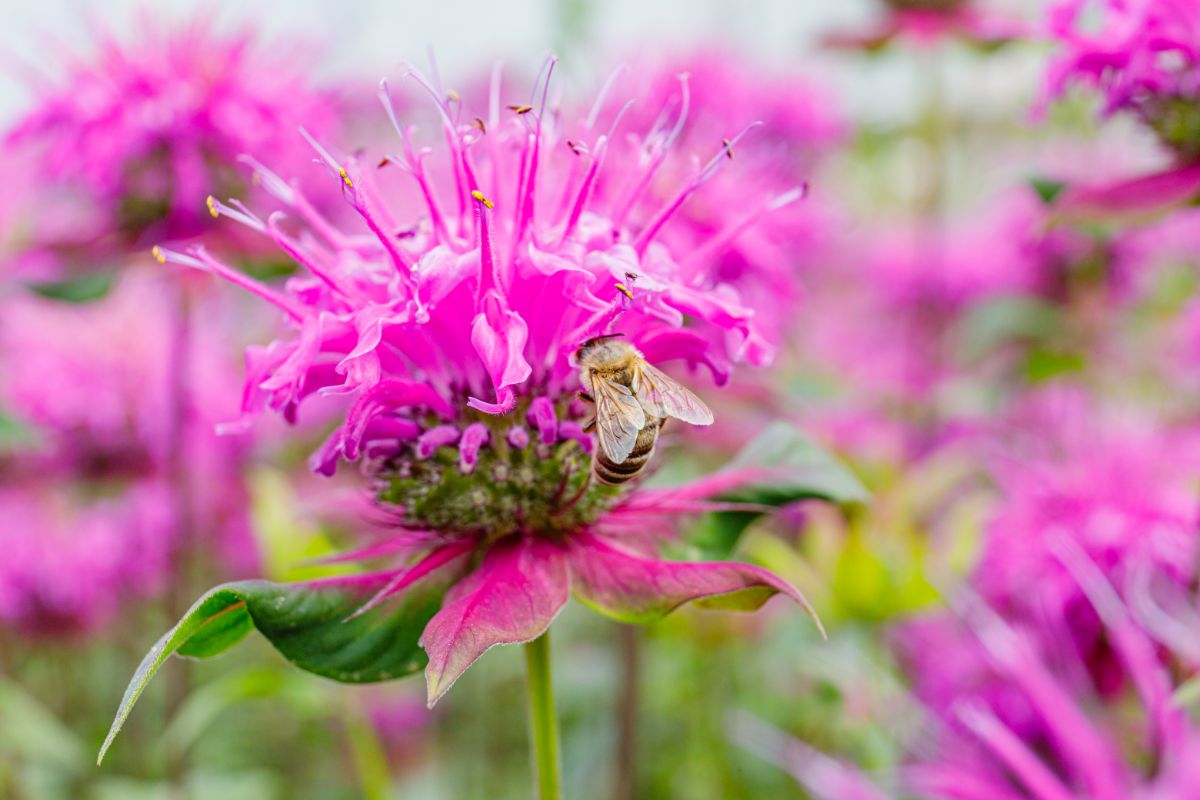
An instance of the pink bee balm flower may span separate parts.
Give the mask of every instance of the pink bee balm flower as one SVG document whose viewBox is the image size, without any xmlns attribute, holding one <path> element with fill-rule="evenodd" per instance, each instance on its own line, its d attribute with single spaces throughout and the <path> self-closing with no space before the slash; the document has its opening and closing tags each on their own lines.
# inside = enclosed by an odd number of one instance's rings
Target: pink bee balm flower
<svg viewBox="0 0 1200 800">
<path fill-rule="evenodd" d="M 1062 95 L 1069 87 L 1079 84 L 1096 87 L 1104 94 L 1104 114 L 1131 113 L 1156 133 L 1159 139 L 1175 156 L 1176 166 L 1165 171 L 1108 186 L 1080 187 L 1065 194 L 1059 205 L 1077 213 L 1091 214 L 1136 213 L 1185 203 L 1200 193 L 1200 6 L 1188 0 L 1064 0 L 1050 8 L 1049 31 L 1063 46 L 1063 51 L 1052 63 L 1046 79 L 1045 95 L 1048 100 Z M 1089 9 L 1099 11 L 1099 26 L 1090 25 Z"/>
<path fill-rule="evenodd" d="M 791 585 L 762 569 L 742 563 L 683 563 L 660 560 L 655 549 L 680 514 L 714 507 L 706 499 L 751 478 L 756 471 L 728 471 L 688 487 L 655 490 L 601 485 L 590 476 L 592 442 L 574 354 L 590 338 L 619 333 L 652 364 L 702 366 L 723 380 L 736 362 L 766 363 L 774 350 L 736 286 L 714 278 L 706 260 L 693 260 L 662 242 L 679 212 L 727 163 L 738 134 L 696 166 L 664 201 L 642 208 L 649 181 L 670 154 L 671 131 L 685 124 L 680 110 L 645 133 L 640 161 L 614 145 L 620 114 L 573 119 L 546 107 L 551 59 L 528 101 L 505 103 L 496 71 L 486 109 L 477 115 L 418 75 L 413 76 L 433 99 L 445 150 L 440 160 L 416 143 L 414 131 L 397 119 L 384 84 L 380 96 L 399 133 L 400 152 L 381 163 L 333 153 L 310 138 L 334 185 L 362 221 L 359 230 L 331 226 L 298 188 L 260 166 L 257 179 L 285 208 L 262 219 L 240 204 L 211 200 L 211 207 L 272 239 L 308 272 L 279 291 L 256 282 L 199 247 L 183 252 L 156 249 L 159 259 L 209 271 L 245 287 L 280 309 L 292 334 L 247 354 L 246 418 L 269 406 L 292 418 L 313 394 L 345 397 L 346 419 L 312 458 L 315 470 L 332 474 L 339 460 L 359 461 L 380 506 L 394 517 L 394 535 L 346 558 L 397 558 L 402 566 L 314 587 L 362 594 L 353 622 L 383 606 L 412 605 L 404 623 L 424 648 L 429 702 L 433 705 L 476 658 L 495 645 L 532 641 L 544 633 L 571 594 L 602 613 L 629 622 L 650 621 L 693 599 L 721 607 L 756 608 L 778 591 L 805 602 Z M 346 681 L 394 677 L 419 669 L 424 659 L 406 656 L 396 669 L 353 672 L 341 665 L 322 672 Z M 382 181 L 391 176 L 408 181 L 404 204 L 386 202 Z M 601 181 L 624 186 L 612 194 L 596 192 Z M 432 585 L 445 594 L 419 604 Z"/>
<path fill-rule="evenodd" d="M 837 34 L 826 39 L 835 46 L 874 50 L 897 40 L 911 40 L 923 46 L 955 38 L 986 47 L 1000 45 L 1023 36 L 1028 32 L 1026 26 L 1014 19 L 998 15 L 978 0 L 884 0 L 886 17 L 872 29 Z"/>
<path fill-rule="evenodd" d="M 1106 687 L 1066 636 L 1036 610 L 1028 614 L 1017 609 L 1001 617 L 989 605 L 968 592 L 956 602 L 958 619 L 943 615 L 919 623 L 924 632 L 913 639 L 908 630 L 898 636 L 916 678 L 918 696 L 930 705 L 936 745 L 923 747 L 904 771 L 903 783 L 917 796 L 963 800 L 1002 798 L 1138 800 L 1191 798 L 1200 784 L 1196 758 L 1200 747 L 1200 730 L 1176 699 L 1171 667 L 1177 659 L 1195 669 L 1195 637 L 1177 632 L 1195 629 L 1196 615 L 1183 591 L 1171 592 L 1167 611 L 1149 588 L 1162 579 L 1175 582 L 1146 561 L 1131 560 L 1141 574 L 1134 581 L 1114 584 L 1069 533 L 1050 535 L 1039 552 L 1056 560 L 1101 625 L 1110 651 L 1109 672 L 1123 681 L 1121 693 Z M 1036 588 L 1039 577 L 1030 575 L 1025 589 Z M 952 656 L 938 660 L 932 653 Z"/>
<path fill-rule="evenodd" d="M 1036 395 L 1016 417 L 1016 431 L 1006 427 L 1002 435 L 1011 448 L 994 469 L 1004 501 L 992 521 L 978 586 L 985 598 L 1005 610 L 1018 606 L 1056 616 L 1062 625 L 1083 637 L 1088 627 L 1073 612 L 1083 599 L 1082 590 L 1044 543 L 1052 536 L 1069 536 L 1115 583 L 1124 584 L 1134 563 L 1146 561 L 1184 585 L 1200 550 L 1194 531 L 1196 511 L 1193 482 L 1200 471 L 1200 455 L 1195 438 L 1186 432 L 1162 430 L 1139 418 L 1101 413 L 1078 393 L 1062 391 Z"/>
<path fill-rule="evenodd" d="M 25 183 L 60 190 L 74 204 L 80 195 L 101 210 L 91 226 L 53 243 L 71 249 L 118 232 L 123 243 L 192 236 L 208 227 L 204 198 L 212 191 L 240 192 L 246 183 L 238 159 L 244 152 L 271 153 L 277 163 L 293 166 L 306 162 L 310 154 L 295 142 L 293 132 L 301 124 L 322 132 L 332 127 L 339 113 L 333 96 L 313 90 L 296 67 L 304 58 L 298 52 L 258 50 L 251 33 L 222 35 L 200 19 L 171 30 L 144 19 L 134 47 L 129 47 L 100 31 L 97 55 L 87 61 L 73 61 L 64 76 L 38 78 L 36 106 L 8 132 L 4 144 L 25 157 L 28 170 L 38 177 Z"/>
<path fill-rule="evenodd" d="M 110 497 L 99 491 L 89 498 L 87 486 L 63 480 L 27 479 L 5 474 L 5 486 L 0 491 L 0 547 L 6 555 L 0 561 L 0 624 L 30 636 L 62 636 L 96 630 L 111 622 L 124 598 L 150 595 L 161 589 L 169 572 L 176 522 L 170 487 L 163 479 L 147 476 L 123 483 L 119 494 Z M 15 465 L 2 464 L 0 473 L 9 473 Z"/>
<path fill-rule="evenodd" d="M 171 311 L 176 294 L 165 276 L 152 276 L 133 270 L 104 299 L 80 306 L 17 293 L 0 303 L 0 414 L 21 432 L 0 453 L 0 475 L 12 484 L 4 494 L 0 545 L 15 555 L 0 568 L 0 621 L 42 632 L 95 628 L 109 619 L 120 597 L 151 594 L 163 585 L 185 530 L 203 531 L 206 546 L 243 571 L 255 561 L 249 546 L 245 491 L 236 479 L 245 445 L 215 436 L 212 425 L 226 414 L 220 395 L 231 389 L 224 354 L 208 340 L 189 343 L 186 372 L 175 363 L 178 325 Z M 182 384 L 192 385 L 185 404 L 180 402 Z"/>
</svg>

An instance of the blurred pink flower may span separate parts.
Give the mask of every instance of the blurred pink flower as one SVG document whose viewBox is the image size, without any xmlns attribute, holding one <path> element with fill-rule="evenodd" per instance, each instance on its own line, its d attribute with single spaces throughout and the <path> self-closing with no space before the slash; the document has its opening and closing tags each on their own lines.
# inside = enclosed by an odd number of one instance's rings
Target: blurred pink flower
<svg viewBox="0 0 1200 800">
<path fill-rule="evenodd" d="M 1031 30 L 1017 19 L 997 14 L 978 0 L 882 0 L 886 8 L 884 18 L 875 25 L 859 31 L 844 31 L 825 38 L 831 46 L 874 50 L 895 41 L 908 40 L 925 47 L 947 39 L 959 39 L 983 47 L 992 47 L 1027 36 Z"/>
<path fill-rule="evenodd" d="M 42 611 L 56 618 L 46 623 L 67 629 L 73 607 L 79 628 L 102 623 L 121 595 L 152 592 L 162 585 L 185 526 L 203 536 L 208 549 L 219 554 L 234 571 L 244 570 L 255 561 L 249 540 L 245 490 L 237 479 L 245 444 L 215 437 L 212 426 L 229 413 L 222 396 L 232 389 L 225 355 L 212 339 L 187 342 L 187 370 L 175 364 L 180 323 L 174 317 L 178 289 L 164 275 L 152 276 L 132 270 L 104 299 L 86 304 L 66 303 L 18 293 L 0 302 L 0 413 L 20 427 L 21 435 L 0 453 L 0 474 L 15 487 L 5 497 L 4 539 L 9 549 L 30 553 L 8 563 L 3 576 L 14 617 L 0 611 L 0 620 L 36 627 Z M 45 598 L 57 592 L 66 598 L 56 606 Z M 90 593 L 103 594 L 106 600 L 89 602 Z M 199 304 L 196 312 L 207 314 L 208 304 Z M 20 586 L 33 594 L 22 600 Z"/>
<path fill-rule="evenodd" d="M 1107 185 L 1085 186 L 1070 189 L 1058 202 L 1064 213 L 1089 216 L 1142 214 L 1187 203 L 1200 192 L 1200 62 L 1200 6 L 1189 0 L 1061 0 L 1050 8 L 1048 25 L 1050 34 L 1063 46 L 1063 52 L 1052 61 L 1046 80 L 1043 103 L 1061 95 L 1074 84 L 1096 86 L 1104 94 L 1104 113 L 1129 112 L 1151 129 L 1174 155 L 1176 164 L 1160 172 Z M 1099 27 L 1090 25 L 1089 10 L 1099 10 Z"/>
<path fill-rule="evenodd" d="M 393 535 L 345 558 L 392 556 L 406 565 L 362 580 L 387 582 L 363 610 L 434 574 L 457 581 L 422 635 L 430 705 L 437 701 L 475 660 L 493 645 L 531 641 L 546 630 L 572 592 L 587 605 L 624 621 L 648 622 L 693 599 L 727 607 L 756 608 L 777 591 L 804 602 L 794 588 L 769 572 L 746 564 L 669 562 L 658 559 L 655 545 L 681 514 L 712 507 L 705 499 L 751 477 L 744 473 L 723 473 L 689 487 L 651 491 L 600 486 L 588 478 L 592 440 L 581 428 L 584 416 L 573 353 L 587 339 L 619 330 L 655 364 L 680 360 L 725 382 L 735 361 L 765 364 L 774 353 L 736 287 L 716 280 L 704 263 L 681 257 L 659 241 L 682 206 L 721 170 L 738 135 L 689 173 L 669 199 L 639 210 L 650 179 L 667 158 L 683 113 L 666 116 L 645 135 L 638 161 L 611 143 L 619 118 L 574 120 L 547 111 L 546 96 L 554 62 L 545 65 L 528 102 L 502 107 L 497 69 L 484 116 L 467 113 L 461 100 L 413 74 L 435 101 L 449 159 L 436 165 L 395 116 L 384 84 L 380 95 L 398 130 L 403 150 L 379 165 L 332 154 L 310 139 L 336 186 L 363 222 L 360 231 L 342 231 L 316 212 L 301 190 L 259 165 L 257 179 L 304 225 L 301 230 L 279 210 L 263 220 L 239 202 L 210 201 L 211 208 L 271 238 L 309 272 L 278 291 L 241 274 L 198 247 L 183 252 L 155 249 L 160 259 L 216 273 L 276 305 L 295 333 L 247 354 L 246 420 L 269 405 L 291 419 L 312 394 L 343 396 L 348 404 L 345 420 L 313 457 L 314 469 L 330 475 L 340 458 L 360 462 L 382 507 L 394 517 Z M 384 202 L 380 185 L 388 162 L 414 182 L 402 219 Z M 599 179 L 624 183 L 615 203 L 594 192 Z"/>
<path fill-rule="evenodd" d="M 1075 614 L 1084 597 L 1079 585 L 1045 545 L 1052 536 L 1067 536 L 1114 582 L 1123 586 L 1135 565 L 1145 561 L 1164 575 L 1174 575 L 1181 585 L 1188 580 L 1200 551 L 1194 481 L 1200 474 L 1200 441 L 1194 433 L 1164 428 L 1138 416 L 1101 411 L 1082 392 L 1063 389 L 1033 394 L 998 433 L 1004 444 L 993 470 L 1003 501 L 991 523 L 977 585 L 984 598 L 1004 611 L 1019 608 L 1027 615 L 1047 615 L 1077 636 L 1099 635 L 1099 631 Z"/>
<path fill-rule="evenodd" d="M 1068 638 L 1037 616 L 1016 611 L 1000 614 L 968 590 L 955 601 L 957 616 L 939 615 L 902 630 L 896 638 L 915 677 L 917 695 L 931 711 L 932 739 L 903 771 L 902 784 L 920 796 L 951 799 L 1034 798 L 1038 800 L 1183 800 L 1194 795 L 1200 782 L 1196 758 L 1200 744 L 1200 730 L 1173 697 L 1172 660 L 1196 653 L 1172 652 L 1154 628 L 1163 625 L 1161 618 L 1151 622 L 1145 587 L 1118 588 L 1070 535 L 1054 534 L 1040 551 L 1057 561 L 1102 626 L 1110 649 L 1110 671 L 1121 677 L 1123 690 L 1118 693 L 1100 682 Z M 1155 605 L 1152 612 L 1183 628 L 1195 622 L 1195 609 L 1184 608 L 1183 618 L 1172 618 Z M 1026 589 L 1037 587 L 1038 576 L 1030 576 Z M 1156 569 L 1145 564 L 1149 581 Z"/>
<path fill-rule="evenodd" d="M 94 630 L 110 622 L 125 598 L 152 595 L 162 589 L 169 571 L 176 521 L 170 488 L 161 477 L 145 476 L 123 485 L 115 495 L 110 487 L 84 485 L 62 480 L 44 480 L 35 474 L 23 479 L 6 476 L 0 492 L 0 581 L 0 623 L 26 635 L 62 636 Z"/>
<path fill-rule="evenodd" d="M 30 232 L 29 246 L 54 245 L 75 261 L 95 263 L 97 244 L 117 235 L 117 246 L 191 236 L 210 227 L 203 199 L 210 193 L 241 191 L 247 183 L 237 158 L 246 152 L 272 153 L 274 160 L 292 170 L 311 156 L 293 134 L 298 125 L 325 133 L 337 125 L 340 113 L 335 96 L 309 87 L 301 65 L 309 59 L 301 48 L 258 49 L 253 33 L 221 34 L 204 18 L 172 28 L 143 17 L 133 47 L 98 29 L 96 55 L 88 60 L 70 60 L 65 75 L 35 78 L 36 105 L 8 131 L 4 146 L 21 157 L 21 184 L 79 211 L 65 215 L 78 223 L 46 242 L 44 224 Z"/>
<path fill-rule="evenodd" d="M 1192 594 L 1198 563 L 1194 486 L 1200 467 L 1194 436 L 1153 426 L 1144 420 L 1101 413 L 1084 394 L 1061 389 L 1033 395 L 997 434 L 1003 452 L 994 471 L 1002 497 L 987 529 L 984 551 L 967 587 L 953 598 L 954 615 L 938 614 L 900 627 L 892 639 L 918 694 L 938 727 L 936 750 L 918 758 L 909 775 L 914 791 L 936 797 L 1135 798 L 1183 798 L 1195 791 L 1199 777 L 1192 765 L 1200 731 L 1173 702 L 1169 667 L 1200 665 L 1200 650 L 1189 633 L 1199 619 Z M 1011 776 L 1024 791 L 1008 790 Z M 1129 705 L 1138 713 L 1130 723 Z"/>
</svg>

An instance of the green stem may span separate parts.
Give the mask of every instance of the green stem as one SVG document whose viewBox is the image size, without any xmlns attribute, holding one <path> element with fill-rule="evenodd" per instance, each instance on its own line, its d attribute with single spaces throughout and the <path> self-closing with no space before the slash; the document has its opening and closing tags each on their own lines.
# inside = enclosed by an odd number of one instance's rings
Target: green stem
<svg viewBox="0 0 1200 800">
<path fill-rule="evenodd" d="M 534 767 L 540 800 L 562 800 L 560 745 L 550 666 L 549 637 L 546 633 L 524 646 L 526 656 L 530 705 L 530 730 Z"/>
</svg>

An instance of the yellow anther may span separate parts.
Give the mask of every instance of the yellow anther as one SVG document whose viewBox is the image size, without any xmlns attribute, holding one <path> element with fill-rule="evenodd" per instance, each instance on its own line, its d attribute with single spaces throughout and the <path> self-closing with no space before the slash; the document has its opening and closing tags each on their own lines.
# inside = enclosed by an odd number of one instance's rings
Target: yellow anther
<svg viewBox="0 0 1200 800">
<path fill-rule="evenodd" d="M 339 167 L 338 170 L 340 176 L 345 184 L 347 188 L 353 188 L 353 184 L 347 172 L 344 167 Z"/>
<path fill-rule="evenodd" d="M 471 194 L 474 199 L 482 204 L 489 209 L 494 209 L 494 203 L 488 199 L 486 197 L 480 190 L 472 190 Z"/>
<path fill-rule="evenodd" d="M 722 139 L 722 143 L 726 153 L 727 157 L 731 160 L 733 159 L 733 155 L 732 142 L 728 139 Z"/>
<path fill-rule="evenodd" d="M 220 215 L 215 198 L 210 194 L 206 199 L 206 205 L 211 216 L 218 219 Z"/>
<path fill-rule="evenodd" d="M 508 108 L 516 113 L 516 114 L 521 115 L 528 113 L 533 110 L 533 107 L 529 105 L 509 105 Z"/>
<path fill-rule="evenodd" d="M 446 91 L 446 96 L 447 100 L 451 102 L 457 102 L 461 99 L 459 94 L 455 90 L 451 89 Z"/>
<path fill-rule="evenodd" d="M 621 283 L 615 283 L 615 288 L 617 289 L 628 298 L 632 301 L 634 298 L 633 293 L 628 287 Z"/>
<path fill-rule="evenodd" d="M 152 249 L 152 254 L 155 259 L 161 264 L 166 264 L 166 259 L 161 248 L 156 245 Z"/>
</svg>

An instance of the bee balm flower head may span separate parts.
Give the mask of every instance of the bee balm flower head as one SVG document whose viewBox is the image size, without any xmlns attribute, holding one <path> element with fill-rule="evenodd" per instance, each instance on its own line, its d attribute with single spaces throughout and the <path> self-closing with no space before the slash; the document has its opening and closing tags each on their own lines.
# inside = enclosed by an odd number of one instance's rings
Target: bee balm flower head
<svg viewBox="0 0 1200 800">
<path fill-rule="evenodd" d="M 717 143 L 665 200 L 646 209 L 640 201 L 684 120 L 678 109 L 641 134 L 648 144 L 639 160 L 614 162 L 624 151 L 610 146 L 620 126 L 620 113 L 572 120 L 546 102 L 554 61 L 548 60 L 529 98 L 501 98 L 499 72 L 494 74 L 487 107 L 477 112 L 414 72 L 413 77 L 431 97 L 444 146 L 438 155 L 417 144 L 416 132 L 396 118 L 384 83 L 380 97 L 398 132 L 399 152 L 381 161 L 336 155 L 309 137 L 331 180 L 362 222 L 355 231 L 336 228 L 294 186 L 260 165 L 257 178 L 284 206 L 264 219 L 238 202 L 210 201 L 211 207 L 274 240 L 308 272 L 279 291 L 255 282 L 200 248 L 184 252 L 156 249 L 158 258 L 222 275 L 278 306 L 292 329 L 290 336 L 247 353 L 246 417 L 268 406 L 294 418 L 307 397 L 317 394 L 345 397 L 346 419 L 314 456 L 313 467 L 330 474 L 340 460 L 360 462 L 378 501 L 395 519 L 396 536 L 359 554 L 398 556 L 404 566 L 359 580 L 374 591 L 359 613 L 435 580 L 452 585 L 421 633 L 430 698 L 434 703 L 477 656 L 494 644 L 529 641 L 544 632 L 572 591 L 585 603 L 620 619 L 645 622 L 693 599 L 754 608 L 777 590 L 800 598 L 783 580 L 748 564 L 661 562 L 653 547 L 677 513 L 708 508 L 703 499 L 746 478 L 734 471 L 683 489 L 651 491 L 602 485 L 589 476 L 593 444 L 574 355 L 587 340 L 619 332 L 648 364 L 702 367 L 723 383 L 735 362 L 766 363 L 774 351 L 736 287 L 713 279 L 705 261 L 689 260 L 660 241 L 678 211 L 728 162 L 727 151 L 741 136 Z M 387 172 L 405 173 L 409 213 L 384 199 Z M 599 180 L 625 182 L 615 201 L 595 191 Z"/>
<path fill-rule="evenodd" d="M 5 145 L 27 155 L 40 187 L 69 189 L 71 201 L 81 195 L 101 213 L 85 213 L 96 238 L 117 232 L 124 243 L 193 236 L 210 226 L 203 198 L 212 191 L 240 192 L 245 179 L 237 157 L 248 152 L 271 152 L 279 163 L 294 165 L 307 161 L 309 153 L 290 133 L 298 123 L 319 131 L 333 127 L 339 113 L 335 99 L 311 88 L 292 65 L 298 61 L 294 52 L 259 50 L 251 33 L 221 34 L 201 20 L 170 30 L 144 19 L 133 47 L 100 32 L 97 54 L 88 61 L 73 61 L 65 76 L 43 78 L 37 83 L 37 105 L 6 134 Z"/>
</svg>

